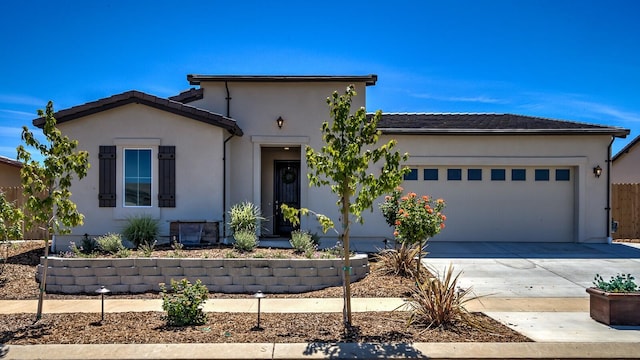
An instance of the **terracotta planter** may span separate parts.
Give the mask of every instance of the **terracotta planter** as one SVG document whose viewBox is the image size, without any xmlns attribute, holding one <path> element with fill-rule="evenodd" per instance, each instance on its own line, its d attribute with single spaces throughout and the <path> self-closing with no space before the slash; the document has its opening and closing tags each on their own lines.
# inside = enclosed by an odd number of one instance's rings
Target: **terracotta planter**
<svg viewBox="0 0 640 360">
<path fill-rule="evenodd" d="M 590 317 L 597 321 L 609 325 L 640 325 L 640 293 L 609 293 L 596 288 L 587 288 L 586 290 L 590 295 Z"/>
</svg>

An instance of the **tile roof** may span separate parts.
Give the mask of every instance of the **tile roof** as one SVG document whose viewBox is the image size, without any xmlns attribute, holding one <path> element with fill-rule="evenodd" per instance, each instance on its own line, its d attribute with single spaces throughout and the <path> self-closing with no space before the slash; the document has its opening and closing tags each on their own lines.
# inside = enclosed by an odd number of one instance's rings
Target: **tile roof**
<svg viewBox="0 0 640 360">
<path fill-rule="evenodd" d="M 377 75 L 373 74 L 361 76 L 336 76 L 314 75 L 210 75 L 188 74 L 187 79 L 191 85 L 200 85 L 201 82 L 213 81 L 224 82 L 222 81 L 233 82 L 365 82 L 366 86 L 374 85 L 377 81 Z"/>
<path fill-rule="evenodd" d="M 54 115 L 58 123 L 62 123 L 86 116 L 132 103 L 142 104 L 182 116 L 224 128 L 234 135 L 242 136 L 243 132 L 233 119 L 205 110 L 183 104 L 177 101 L 158 97 L 138 91 L 132 90 L 95 101 L 73 107 L 56 112 Z M 33 125 L 41 128 L 44 124 L 44 118 L 38 118 L 33 121 Z"/>
<path fill-rule="evenodd" d="M 618 137 L 626 137 L 630 131 L 623 128 L 576 122 L 550 119 L 538 117 L 509 114 L 493 114 L 489 113 L 473 114 L 462 114 L 403 113 L 383 113 L 378 127 L 383 133 L 394 134 L 406 133 L 411 134 L 526 134 L 606 134 Z"/>
<path fill-rule="evenodd" d="M 201 89 L 191 88 L 191 89 L 184 91 L 177 95 L 169 97 L 169 101 L 170 100 L 176 101 L 185 104 L 198 100 L 202 99 L 204 94 L 204 89 L 200 88 Z"/>
<path fill-rule="evenodd" d="M 0 163 L 3 163 L 12 166 L 20 168 L 24 167 L 23 166 L 22 162 L 6 157 L 0 155 Z"/>
<path fill-rule="evenodd" d="M 612 157 L 612 161 L 616 161 L 619 158 L 625 154 L 626 154 L 631 150 L 637 145 L 640 144 L 640 135 L 639 135 L 631 141 Z"/>
</svg>

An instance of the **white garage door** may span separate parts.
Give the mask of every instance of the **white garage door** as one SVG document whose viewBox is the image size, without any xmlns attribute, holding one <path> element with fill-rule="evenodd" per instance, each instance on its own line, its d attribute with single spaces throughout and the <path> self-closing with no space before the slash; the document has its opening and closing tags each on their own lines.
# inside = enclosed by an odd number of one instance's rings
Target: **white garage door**
<svg viewBox="0 0 640 360">
<path fill-rule="evenodd" d="M 574 242 L 574 227 L 575 169 L 570 167 L 547 167 L 543 166 L 529 167 L 493 167 L 423 166 L 414 167 L 403 183 L 406 191 L 413 191 L 421 195 L 425 194 L 438 198 L 443 198 L 447 204 L 445 211 L 447 217 L 446 228 L 432 240 L 437 241 L 507 241 L 530 242 Z"/>
</svg>

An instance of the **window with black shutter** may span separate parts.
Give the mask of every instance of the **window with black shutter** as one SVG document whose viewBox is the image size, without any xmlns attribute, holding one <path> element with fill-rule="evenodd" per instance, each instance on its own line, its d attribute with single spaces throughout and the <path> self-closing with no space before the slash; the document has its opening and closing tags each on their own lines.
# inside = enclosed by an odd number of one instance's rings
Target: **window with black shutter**
<svg viewBox="0 0 640 360">
<path fill-rule="evenodd" d="M 176 207 L 175 190 L 175 146 L 159 146 L 158 150 L 159 176 L 158 181 L 159 185 L 158 198 L 158 207 Z"/>
<path fill-rule="evenodd" d="M 116 146 L 99 146 L 99 207 L 116 207 Z"/>
</svg>

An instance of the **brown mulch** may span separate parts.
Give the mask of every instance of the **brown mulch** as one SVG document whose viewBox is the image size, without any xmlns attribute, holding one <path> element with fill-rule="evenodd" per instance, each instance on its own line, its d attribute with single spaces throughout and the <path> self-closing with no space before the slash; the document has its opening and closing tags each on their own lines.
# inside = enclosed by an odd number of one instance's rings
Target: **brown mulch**
<svg viewBox="0 0 640 360">
<path fill-rule="evenodd" d="M 129 312 L 105 314 L 105 321 L 100 325 L 100 313 L 44 314 L 42 319 L 34 324 L 35 314 L 20 314 L 0 315 L 0 344 L 68 344 L 77 343 L 94 344 L 117 343 L 167 343 L 270 342 L 284 343 L 303 342 L 525 342 L 529 339 L 488 317 L 480 313 L 472 314 L 480 327 L 472 327 L 463 323 L 457 323 L 447 329 L 426 329 L 407 325 L 408 312 L 377 312 L 353 313 L 354 329 L 345 335 L 341 313 L 326 314 L 322 313 L 266 313 L 261 316 L 261 331 L 252 330 L 256 324 L 256 314 L 246 313 L 209 313 L 207 323 L 203 325 L 177 328 L 167 327 L 162 312 Z M 0 299 L 37 299 L 38 285 L 35 280 L 35 268 L 43 251 L 43 241 L 10 245 L 6 264 L 0 265 Z M 387 276 L 373 270 L 370 275 L 352 285 L 352 297 L 406 297 L 412 281 L 393 276 Z M 268 295 L 272 297 L 300 298 L 304 297 L 327 298 L 342 297 L 342 287 L 334 287 L 301 294 Z M 160 298 L 157 292 L 133 295 L 112 295 L 111 298 Z M 65 295 L 47 294 L 46 299 L 96 298 L 95 295 Z M 249 295 L 211 293 L 209 298 L 244 298 Z M 184 250 L 191 258 L 204 249 Z M 5 246 L 0 244 L 0 257 L 5 257 Z"/>
</svg>

